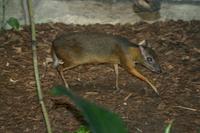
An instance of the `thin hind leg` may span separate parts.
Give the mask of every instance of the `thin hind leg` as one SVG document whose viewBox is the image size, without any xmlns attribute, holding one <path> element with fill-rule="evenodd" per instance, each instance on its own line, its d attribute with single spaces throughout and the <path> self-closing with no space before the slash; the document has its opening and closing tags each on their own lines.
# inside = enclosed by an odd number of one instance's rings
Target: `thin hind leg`
<svg viewBox="0 0 200 133">
<path fill-rule="evenodd" d="M 60 65 L 59 64 L 56 68 L 61 78 L 65 85 L 65 87 L 69 89 L 69 86 L 64 76 L 64 71 L 68 70 L 76 66 L 78 66 L 71 63 L 69 67 L 69 64 L 67 67 L 66 64 Z M 65 60 L 65 62 L 66 62 L 66 61 Z M 63 66 L 64 66 L 64 67 L 63 68 Z"/>
<path fill-rule="evenodd" d="M 57 72 L 58 70 L 59 75 L 64 83 L 66 88 L 70 89 L 69 88 L 69 86 L 64 76 L 63 66 L 62 68 L 62 66 L 58 66 L 57 68 L 56 66 Z"/>
</svg>

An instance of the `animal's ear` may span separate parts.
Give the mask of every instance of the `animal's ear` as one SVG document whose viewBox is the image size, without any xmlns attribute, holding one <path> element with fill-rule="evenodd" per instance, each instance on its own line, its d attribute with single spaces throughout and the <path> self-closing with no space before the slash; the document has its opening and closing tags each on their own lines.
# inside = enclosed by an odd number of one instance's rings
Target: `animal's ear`
<svg viewBox="0 0 200 133">
<path fill-rule="evenodd" d="M 151 48 L 151 46 L 148 42 L 147 40 L 144 40 L 140 42 L 139 45 L 140 46 L 148 47 Z"/>
<path fill-rule="evenodd" d="M 145 56 L 145 52 L 144 47 L 146 47 L 146 40 L 141 41 L 138 45 L 139 45 L 139 49 L 140 49 L 142 55 Z"/>
<path fill-rule="evenodd" d="M 141 40 L 143 41 L 139 42 L 139 46 L 146 46 L 147 41 L 145 40 Z"/>
</svg>

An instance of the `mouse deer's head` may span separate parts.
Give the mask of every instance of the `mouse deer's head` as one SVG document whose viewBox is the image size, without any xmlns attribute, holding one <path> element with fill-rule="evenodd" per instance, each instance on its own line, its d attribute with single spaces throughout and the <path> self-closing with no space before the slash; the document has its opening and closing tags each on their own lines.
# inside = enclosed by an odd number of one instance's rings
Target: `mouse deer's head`
<svg viewBox="0 0 200 133">
<path fill-rule="evenodd" d="M 146 40 L 143 40 L 143 41 L 139 43 L 139 47 L 142 58 L 140 63 L 152 71 L 157 73 L 161 73 L 161 69 L 157 58 L 155 53 L 149 44 Z"/>
</svg>

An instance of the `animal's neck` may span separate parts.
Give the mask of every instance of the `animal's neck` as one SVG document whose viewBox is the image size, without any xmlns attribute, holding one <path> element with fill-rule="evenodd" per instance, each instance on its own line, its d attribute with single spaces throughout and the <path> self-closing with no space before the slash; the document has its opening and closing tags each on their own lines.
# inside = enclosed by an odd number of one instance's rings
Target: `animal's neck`
<svg viewBox="0 0 200 133">
<path fill-rule="evenodd" d="M 137 62 L 141 62 L 143 60 L 141 52 L 139 48 L 138 47 L 135 47 L 131 48 L 132 61 L 133 60 Z"/>
</svg>

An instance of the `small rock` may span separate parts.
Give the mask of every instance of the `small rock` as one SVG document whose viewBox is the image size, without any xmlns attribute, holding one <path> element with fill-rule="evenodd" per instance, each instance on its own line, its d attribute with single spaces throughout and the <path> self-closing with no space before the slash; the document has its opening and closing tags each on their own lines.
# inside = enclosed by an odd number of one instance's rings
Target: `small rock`
<svg viewBox="0 0 200 133">
<path fill-rule="evenodd" d="M 77 80 L 80 81 L 82 80 L 78 77 Z"/>
<path fill-rule="evenodd" d="M 7 68 L 10 64 L 8 61 L 6 64 Z"/>
<path fill-rule="evenodd" d="M 128 104 L 125 102 L 122 104 L 126 106 Z"/>
</svg>

